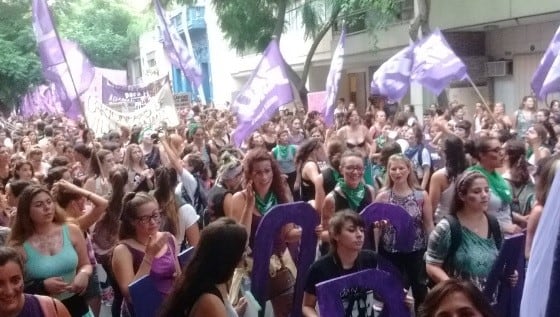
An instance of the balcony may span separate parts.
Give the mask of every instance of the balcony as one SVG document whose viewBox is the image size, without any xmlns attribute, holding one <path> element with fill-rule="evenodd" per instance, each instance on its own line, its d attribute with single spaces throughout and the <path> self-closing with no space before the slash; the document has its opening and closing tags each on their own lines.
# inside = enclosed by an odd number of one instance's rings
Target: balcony
<svg viewBox="0 0 560 317">
<path fill-rule="evenodd" d="M 199 6 L 194 6 L 192 7 L 188 7 L 187 12 L 187 26 L 188 30 L 206 29 L 205 14 L 205 7 Z"/>
</svg>

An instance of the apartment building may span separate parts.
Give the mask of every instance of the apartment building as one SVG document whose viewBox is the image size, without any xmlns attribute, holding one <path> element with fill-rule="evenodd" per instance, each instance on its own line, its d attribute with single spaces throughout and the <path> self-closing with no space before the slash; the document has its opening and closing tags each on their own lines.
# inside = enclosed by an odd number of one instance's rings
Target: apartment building
<svg viewBox="0 0 560 317">
<path fill-rule="evenodd" d="M 441 29 L 452 47 L 468 66 L 469 74 L 488 101 L 505 101 L 507 113 L 513 113 L 518 106 L 523 96 L 531 94 L 529 82 L 556 29 L 560 26 L 560 0 L 539 0 L 535 1 L 517 0 L 431 0 L 430 27 Z M 401 14 L 383 30 L 375 32 L 375 37 L 367 30 L 365 20 L 375 18 L 375 13 L 366 11 L 356 13 L 346 18 L 355 21 L 347 30 L 343 73 L 339 90 L 339 96 L 355 102 L 362 110 L 366 105 L 372 74 L 384 61 L 409 43 L 408 29 L 410 20 L 415 14 L 414 0 L 400 0 Z M 210 5 L 206 5 L 206 17 L 210 54 L 214 101 L 218 104 L 231 100 L 233 94 L 241 89 L 260 59 L 260 54 L 239 55 L 228 47 L 217 25 L 217 18 Z M 306 56 L 312 42 L 304 40 L 299 13 L 300 2 L 296 2 L 287 12 L 286 32 L 282 37 L 280 46 L 285 59 L 297 72 L 301 73 Z M 307 83 L 308 91 L 320 91 L 325 89 L 325 81 L 329 68 L 331 57 L 340 35 L 340 27 L 335 27 L 325 36 L 314 55 Z M 449 100 L 457 100 L 472 105 L 478 98 L 470 85 L 465 82 L 455 82 L 448 90 Z M 412 85 L 409 93 L 402 102 L 420 107 L 435 101 L 435 96 L 418 85 Z"/>
</svg>

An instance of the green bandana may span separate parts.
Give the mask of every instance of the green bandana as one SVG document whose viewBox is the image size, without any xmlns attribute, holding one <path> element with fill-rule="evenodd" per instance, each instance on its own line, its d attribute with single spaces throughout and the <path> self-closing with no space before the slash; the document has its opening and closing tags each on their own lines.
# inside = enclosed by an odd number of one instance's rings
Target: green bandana
<svg viewBox="0 0 560 317">
<path fill-rule="evenodd" d="M 333 175 L 334 179 L 337 183 L 340 183 L 342 179 L 342 175 L 334 168 L 332 168 Z"/>
<path fill-rule="evenodd" d="M 265 199 L 261 199 L 255 192 L 255 199 L 256 207 L 259 212 L 261 215 L 265 215 L 273 206 L 277 204 L 277 200 L 276 197 L 273 192 L 268 192 L 264 198 Z"/>
<path fill-rule="evenodd" d="M 363 182 L 360 182 L 357 188 L 350 188 L 343 179 L 339 179 L 338 185 L 342 192 L 346 197 L 350 208 L 355 211 L 359 208 L 360 204 L 365 196 L 366 191 L 366 187 Z"/>
<path fill-rule="evenodd" d="M 190 123 L 188 126 L 188 135 L 189 137 L 193 137 L 193 136 L 196 132 L 196 131 L 202 126 L 197 123 Z"/>
<path fill-rule="evenodd" d="M 509 185 L 501 175 L 495 171 L 491 172 L 488 171 L 478 164 L 469 168 L 468 170 L 477 171 L 485 176 L 489 184 L 490 189 L 497 195 L 499 196 L 502 201 L 509 204 L 512 200 L 512 197 Z"/>
<path fill-rule="evenodd" d="M 288 156 L 289 145 L 283 145 L 279 144 L 276 146 L 277 160 L 283 160 L 287 158 Z"/>
</svg>

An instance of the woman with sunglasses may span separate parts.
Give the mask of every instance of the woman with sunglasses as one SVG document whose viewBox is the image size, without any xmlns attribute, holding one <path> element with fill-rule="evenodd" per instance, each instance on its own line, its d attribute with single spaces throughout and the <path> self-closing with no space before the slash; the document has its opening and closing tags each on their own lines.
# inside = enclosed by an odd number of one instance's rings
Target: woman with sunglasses
<svg viewBox="0 0 560 317">
<path fill-rule="evenodd" d="M 496 217 L 500 224 L 501 229 L 504 234 L 512 234 L 520 232 L 521 228 L 513 223 L 511 213 L 510 204 L 512 201 L 512 195 L 510 187 L 506 180 L 500 174 L 497 170 L 503 166 L 505 157 L 502 145 L 498 139 L 490 137 L 483 137 L 475 141 L 474 152 L 472 156 L 478 160 L 478 164 L 467 169 L 477 171 L 486 176 L 490 189 L 490 197 L 488 209 L 488 213 Z"/>
<path fill-rule="evenodd" d="M 112 260 L 112 269 L 120 290 L 127 303 L 126 308 L 134 317 L 128 285 L 146 275 L 150 275 L 158 291 L 164 296 L 169 294 L 176 275 L 180 273 L 175 238 L 169 233 L 159 231 L 162 216 L 158 205 L 155 199 L 146 193 L 127 193 L 123 199 L 121 223 L 119 234 L 120 243 L 114 248 Z"/>
</svg>

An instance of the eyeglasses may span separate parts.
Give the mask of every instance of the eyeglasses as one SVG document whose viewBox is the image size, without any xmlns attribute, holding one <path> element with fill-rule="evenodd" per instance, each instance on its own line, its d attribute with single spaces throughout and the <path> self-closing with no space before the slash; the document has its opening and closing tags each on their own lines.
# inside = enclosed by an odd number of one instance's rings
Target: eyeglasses
<svg viewBox="0 0 560 317">
<path fill-rule="evenodd" d="M 499 146 L 491 149 L 489 149 L 484 152 L 488 152 L 486 153 L 490 152 L 499 153 L 505 150 L 500 146 Z"/>
<path fill-rule="evenodd" d="M 157 212 L 152 215 L 148 216 L 149 215 L 145 216 L 137 217 L 136 220 L 143 224 L 149 224 L 152 219 L 155 223 L 159 223 L 161 221 L 162 215 L 160 214 L 162 214 L 160 210 L 157 211 Z"/>
<path fill-rule="evenodd" d="M 364 167 L 362 166 L 344 166 L 344 169 L 350 172 L 356 171 L 358 172 L 362 172 L 364 171 Z"/>
</svg>

